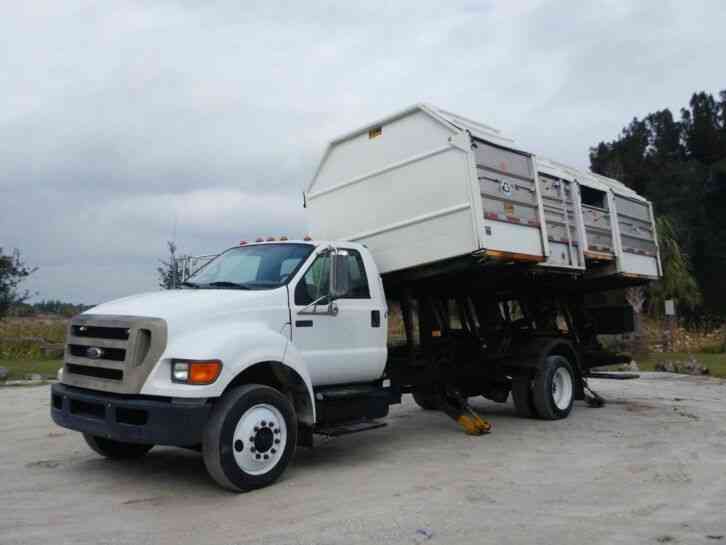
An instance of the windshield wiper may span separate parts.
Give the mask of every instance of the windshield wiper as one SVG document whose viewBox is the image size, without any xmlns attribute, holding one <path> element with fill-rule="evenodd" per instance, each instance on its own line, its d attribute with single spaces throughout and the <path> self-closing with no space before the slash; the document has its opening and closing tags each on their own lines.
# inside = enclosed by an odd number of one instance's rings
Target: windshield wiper
<svg viewBox="0 0 726 545">
<path fill-rule="evenodd" d="M 199 288 L 200 285 L 196 283 L 187 281 L 184 281 L 179 285 L 194 288 Z"/>
<path fill-rule="evenodd" d="M 227 281 L 216 281 L 202 285 L 205 287 L 214 287 L 227 288 L 247 290 L 253 289 L 244 284 Z"/>
</svg>

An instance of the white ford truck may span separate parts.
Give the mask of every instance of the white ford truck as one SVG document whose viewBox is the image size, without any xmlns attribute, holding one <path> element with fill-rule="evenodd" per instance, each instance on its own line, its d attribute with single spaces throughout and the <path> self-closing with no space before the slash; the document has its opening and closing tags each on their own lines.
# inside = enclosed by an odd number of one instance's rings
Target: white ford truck
<svg viewBox="0 0 726 545">
<path fill-rule="evenodd" d="M 51 416 L 57 424 L 81 432 L 92 449 L 109 458 L 143 457 L 155 444 L 200 449 L 211 477 L 225 488 L 241 492 L 270 484 L 282 474 L 298 445 L 312 447 L 317 434 L 336 436 L 380 427 L 391 406 L 409 392 L 423 409 L 444 411 L 472 435 L 489 432 L 491 426 L 466 403 L 468 398 L 479 395 L 502 403 L 511 396 L 518 415 L 548 419 L 566 418 L 575 400 L 585 398 L 590 368 L 625 360 L 599 346 L 597 334 L 625 332 L 632 327 L 632 314 L 625 305 L 592 305 L 593 297 L 612 289 L 642 284 L 660 276 L 660 264 L 652 208 L 647 201 L 618 182 L 534 156 L 492 128 L 428 105 L 417 105 L 337 139 L 330 144 L 304 196 L 313 231 L 327 240 L 276 240 L 241 244 L 224 252 L 188 278 L 179 289 L 138 295 L 102 304 L 74 318 L 69 325 L 64 368 L 51 393 Z"/>
</svg>

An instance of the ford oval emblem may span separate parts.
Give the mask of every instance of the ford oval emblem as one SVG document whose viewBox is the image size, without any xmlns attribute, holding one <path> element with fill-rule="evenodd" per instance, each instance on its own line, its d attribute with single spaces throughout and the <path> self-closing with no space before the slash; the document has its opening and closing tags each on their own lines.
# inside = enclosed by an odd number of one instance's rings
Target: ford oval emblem
<svg viewBox="0 0 726 545">
<path fill-rule="evenodd" d="M 91 359 L 97 359 L 101 358 L 104 354 L 104 350 L 102 348 L 96 347 L 89 347 L 86 351 L 86 356 Z"/>
</svg>

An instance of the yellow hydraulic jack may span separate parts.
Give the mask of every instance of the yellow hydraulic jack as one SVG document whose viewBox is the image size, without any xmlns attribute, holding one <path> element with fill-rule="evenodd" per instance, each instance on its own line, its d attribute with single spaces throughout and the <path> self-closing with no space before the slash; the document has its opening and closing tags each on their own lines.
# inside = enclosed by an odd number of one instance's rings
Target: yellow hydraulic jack
<svg viewBox="0 0 726 545">
<path fill-rule="evenodd" d="M 462 427 L 468 435 L 481 435 L 490 433 L 492 429 L 492 425 L 478 415 L 459 392 L 448 392 L 441 404 L 442 410 Z"/>
</svg>

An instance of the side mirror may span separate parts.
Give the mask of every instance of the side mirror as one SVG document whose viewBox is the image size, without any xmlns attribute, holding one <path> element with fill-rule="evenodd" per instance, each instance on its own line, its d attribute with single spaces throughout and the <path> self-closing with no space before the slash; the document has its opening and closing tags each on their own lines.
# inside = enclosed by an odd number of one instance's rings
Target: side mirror
<svg viewBox="0 0 726 545">
<path fill-rule="evenodd" d="M 331 299 L 336 299 L 348 294 L 350 287 L 349 276 L 347 266 L 347 261 L 348 253 L 344 250 L 339 250 L 332 254 L 330 289 L 330 293 Z"/>
</svg>

